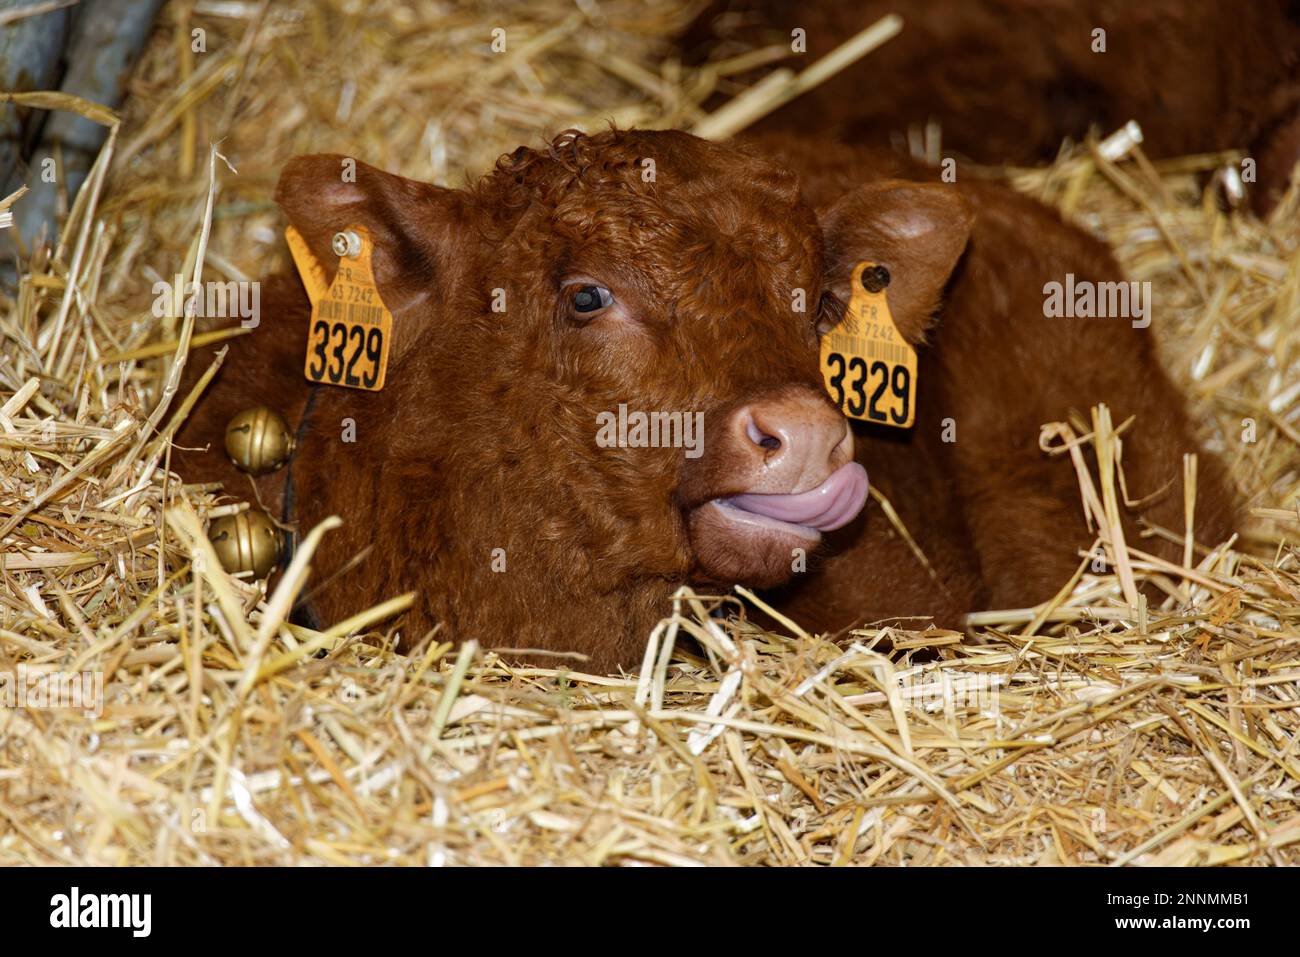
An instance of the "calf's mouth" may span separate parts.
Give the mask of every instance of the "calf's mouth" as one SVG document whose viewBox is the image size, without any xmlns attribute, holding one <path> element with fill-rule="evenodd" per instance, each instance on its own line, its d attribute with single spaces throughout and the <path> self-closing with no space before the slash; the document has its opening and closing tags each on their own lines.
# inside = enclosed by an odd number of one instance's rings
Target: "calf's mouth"
<svg viewBox="0 0 1300 957">
<path fill-rule="evenodd" d="M 791 389 L 774 397 L 738 407 L 728 417 L 696 474 L 687 476 L 683 491 L 697 493 L 686 499 L 686 525 L 698 567 L 705 577 L 727 584 L 739 583 L 769 588 L 784 583 L 804 565 L 808 552 L 817 547 L 823 534 L 850 523 L 865 505 L 869 485 L 866 470 L 853 459 L 853 439 L 846 420 L 820 393 L 810 389 Z"/>
<path fill-rule="evenodd" d="M 708 504 L 721 510 L 726 520 L 738 526 L 785 532 L 815 541 L 820 539 L 821 534 L 844 526 L 855 518 L 865 503 L 869 485 L 866 470 L 855 461 L 839 466 L 822 484 L 803 492 L 775 493 L 748 493 L 714 499 Z"/>
</svg>

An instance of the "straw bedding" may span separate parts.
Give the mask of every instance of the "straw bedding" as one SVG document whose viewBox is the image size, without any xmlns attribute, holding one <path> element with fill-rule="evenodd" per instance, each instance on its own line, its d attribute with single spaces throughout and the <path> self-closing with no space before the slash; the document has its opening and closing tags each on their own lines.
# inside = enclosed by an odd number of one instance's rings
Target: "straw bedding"
<svg viewBox="0 0 1300 957">
<path fill-rule="evenodd" d="M 1141 539 L 1117 551 L 1106 515 L 1122 492 L 1115 453 L 1142 440 L 1142 423 L 1111 422 L 1104 408 L 1044 433 L 1062 468 L 1079 472 L 1082 506 L 1098 517 L 1098 549 L 1050 605 L 980 614 L 973 638 L 882 623 L 833 643 L 790 626 L 768 634 L 746 621 L 753 595 L 682 595 L 649 641 L 640 677 L 507 667 L 488 649 L 429 641 L 408 656 L 395 655 L 385 621 L 404 598 L 318 633 L 285 623 L 313 543 L 271 596 L 218 570 L 202 525 L 245 495 L 192 486 L 168 471 L 168 438 L 187 407 L 172 374 L 190 324 L 150 313 L 152 282 L 176 274 L 252 280 L 283 257 L 271 190 L 280 165 L 295 152 L 341 151 L 412 176 L 454 185 L 503 151 L 566 127 L 695 125 L 710 92 L 740 93 L 728 76 L 774 57 L 770 50 L 705 73 L 676 66 L 663 39 L 689 19 L 689 4 L 518 2 L 480 4 L 208 2 L 166 7 L 96 174 L 74 203 L 53 254 L 26 262 L 19 298 L 0 302 L 0 668 L 102 675 L 102 712 L 0 707 L 0 863 L 317 864 L 1265 864 L 1300 863 L 1300 553 L 1300 223 L 1294 191 L 1270 225 L 1219 211 L 1197 177 L 1233 157 L 1198 157 L 1152 165 L 1137 152 L 1112 164 L 1082 143 L 1049 169 L 1011 172 L 1013 181 L 1112 241 L 1132 279 L 1152 281 L 1164 357 L 1191 395 L 1208 444 L 1228 461 L 1252 512 L 1240 539 L 1174 567 L 1146 557 Z M 1169 599 L 1135 607 L 1125 597 L 1138 580 L 1154 579 Z M 492 28 L 506 28 L 507 52 L 489 51 Z M 207 53 L 189 53 L 193 28 L 204 29 Z M 1070 451 L 1096 444 L 1098 469 Z M 699 649 L 672 650 L 689 633 Z"/>
</svg>

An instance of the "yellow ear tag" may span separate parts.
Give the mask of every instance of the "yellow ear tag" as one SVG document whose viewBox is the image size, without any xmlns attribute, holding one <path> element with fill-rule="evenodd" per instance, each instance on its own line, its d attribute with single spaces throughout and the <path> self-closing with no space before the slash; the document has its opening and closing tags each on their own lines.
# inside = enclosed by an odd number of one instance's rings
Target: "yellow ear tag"
<svg viewBox="0 0 1300 957">
<path fill-rule="evenodd" d="M 917 374 L 917 352 L 895 326 L 887 301 L 888 272 L 872 262 L 861 262 L 854 267 L 851 283 L 852 295 L 845 317 L 838 325 L 821 337 L 821 365 L 827 391 L 846 416 L 868 422 L 906 429 L 914 423 Z M 870 285 L 863 285 L 864 273 Z"/>
<path fill-rule="evenodd" d="M 288 225 L 285 230 L 285 237 L 295 264 L 313 307 L 327 293 L 329 284 L 319 263 L 296 228 Z"/>
<path fill-rule="evenodd" d="M 297 243 L 302 249 L 301 257 L 289 229 L 286 234 L 312 305 L 304 372 L 309 381 L 379 392 L 385 384 L 389 347 L 392 336 L 393 317 L 381 298 L 374 279 L 371 260 L 373 245 L 368 230 L 353 224 L 335 236 L 335 251 L 341 255 L 333 282 L 326 287 L 319 265 L 298 235 Z"/>
</svg>

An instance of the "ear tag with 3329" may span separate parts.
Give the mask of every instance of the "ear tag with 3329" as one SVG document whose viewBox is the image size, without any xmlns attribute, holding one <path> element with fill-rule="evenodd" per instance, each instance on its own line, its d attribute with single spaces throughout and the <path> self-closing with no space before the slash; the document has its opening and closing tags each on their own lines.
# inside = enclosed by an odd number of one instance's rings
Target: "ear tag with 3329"
<svg viewBox="0 0 1300 957">
<path fill-rule="evenodd" d="M 291 226 L 286 231 L 286 239 L 312 304 L 303 374 L 309 381 L 379 392 L 384 387 L 393 322 L 392 314 L 383 302 L 374 279 L 372 263 L 373 243 L 367 229 L 353 224 L 334 237 L 334 250 L 340 257 L 335 277 L 327 287 L 320 266 L 299 233 Z"/>
<path fill-rule="evenodd" d="M 898 428 L 908 428 L 914 423 L 917 374 L 917 355 L 915 349 L 902 335 L 893 320 L 885 291 L 890 279 L 888 269 L 871 262 L 861 262 L 854 267 L 851 282 L 851 299 L 842 321 L 820 338 L 820 363 L 827 391 L 845 415 L 855 419 Z"/>
</svg>

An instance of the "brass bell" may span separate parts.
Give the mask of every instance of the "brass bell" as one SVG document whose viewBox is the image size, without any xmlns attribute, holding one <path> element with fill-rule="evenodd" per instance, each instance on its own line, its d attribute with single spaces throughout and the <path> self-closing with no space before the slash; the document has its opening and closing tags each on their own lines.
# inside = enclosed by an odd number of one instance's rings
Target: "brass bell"
<svg viewBox="0 0 1300 957">
<path fill-rule="evenodd" d="M 209 528 L 209 537 L 222 567 L 229 573 L 251 572 L 254 579 L 266 578 L 280 558 L 282 540 L 278 528 L 264 512 L 248 510 L 213 520 Z"/>
<path fill-rule="evenodd" d="M 258 406 L 240 412 L 229 421 L 225 435 L 225 450 L 237 468 L 256 476 L 269 473 L 283 466 L 293 451 L 294 441 L 287 422 L 276 411 L 264 406 Z"/>
</svg>

